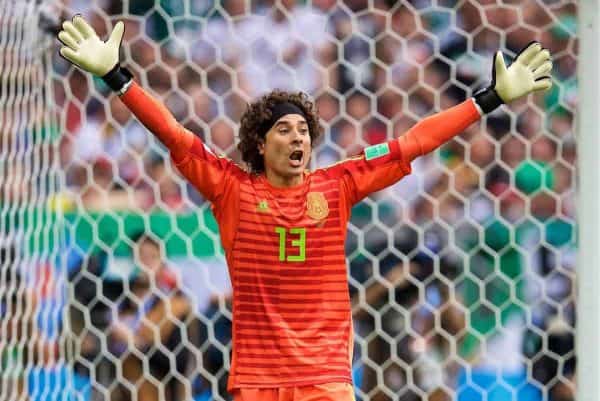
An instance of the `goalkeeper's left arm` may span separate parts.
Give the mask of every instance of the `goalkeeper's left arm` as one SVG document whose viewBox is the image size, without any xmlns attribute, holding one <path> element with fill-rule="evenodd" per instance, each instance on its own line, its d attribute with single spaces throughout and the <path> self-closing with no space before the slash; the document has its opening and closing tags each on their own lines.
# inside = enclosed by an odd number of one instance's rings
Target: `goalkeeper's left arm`
<svg viewBox="0 0 600 401">
<path fill-rule="evenodd" d="M 401 149 L 405 158 L 410 161 L 421 155 L 427 154 L 463 131 L 482 116 L 494 110 L 502 104 L 506 104 L 535 92 L 549 89 L 552 84 L 550 74 L 552 67 L 549 51 L 536 42 L 532 42 L 522 50 L 510 66 L 506 67 L 502 53 L 499 51 L 495 54 L 492 71 L 492 81 L 490 86 L 475 94 L 473 98 L 449 109 L 426 118 L 415 125 L 405 134 L 399 138 Z"/>
<path fill-rule="evenodd" d="M 373 192 L 378 191 L 393 184 L 410 172 L 410 162 L 419 156 L 427 154 L 460 133 L 487 113 L 506 103 L 525 96 L 535 91 L 548 89 L 551 85 L 549 74 L 552 66 L 549 52 L 538 43 L 532 43 L 523 50 L 508 68 L 504 64 L 502 53 L 498 52 L 495 57 L 491 85 L 460 104 L 423 119 L 397 139 L 365 149 L 364 158 L 346 165 L 346 170 L 350 172 L 347 186 L 350 200 L 352 204 Z M 353 169 L 350 164 L 356 165 Z"/>
</svg>

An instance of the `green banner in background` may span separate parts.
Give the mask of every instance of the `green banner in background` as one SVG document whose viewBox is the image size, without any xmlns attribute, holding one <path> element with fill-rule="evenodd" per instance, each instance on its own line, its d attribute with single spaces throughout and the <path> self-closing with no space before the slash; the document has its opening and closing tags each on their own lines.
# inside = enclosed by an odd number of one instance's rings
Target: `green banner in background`
<svg viewBox="0 0 600 401">
<path fill-rule="evenodd" d="M 143 213 L 124 211 L 96 212 L 90 211 L 72 211 L 59 213 L 50 209 L 31 206 L 5 214 L 0 220 L 2 231 L 9 230 L 15 240 L 13 246 L 27 245 L 20 249 L 28 254 L 40 256 L 56 254 L 58 247 L 65 246 L 70 247 L 76 244 L 82 253 L 90 253 L 100 249 L 106 250 L 115 256 L 126 256 L 132 253 L 127 241 L 135 234 L 143 230 L 149 231 L 165 244 L 168 257 L 212 257 L 219 253 L 224 253 L 221 249 L 217 224 L 210 208 L 199 208 L 195 212 L 179 213 L 170 213 L 162 211 Z"/>
<path fill-rule="evenodd" d="M 127 240 L 140 231 L 145 230 L 155 235 L 158 239 L 164 241 L 168 258 L 181 256 L 212 257 L 218 252 L 222 253 L 218 232 L 217 224 L 212 213 L 207 207 L 196 212 L 184 213 L 177 213 L 155 212 L 146 214 L 129 212 L 114 212 L 104 213 L 94 212 L 65 214 L 65 227 L 70 234 L 68 238 L 75 239 L 76 243 L 85 251 L 93 251 L 99 248 L 112 250 L 113 256 L 123 256 L 132 254 Z"/>
</svg>

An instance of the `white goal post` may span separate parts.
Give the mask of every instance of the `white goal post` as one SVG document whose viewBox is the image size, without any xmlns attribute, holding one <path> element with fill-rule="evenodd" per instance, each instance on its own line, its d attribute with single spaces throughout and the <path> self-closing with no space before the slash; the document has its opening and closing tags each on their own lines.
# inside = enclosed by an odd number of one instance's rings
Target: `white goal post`
<svg viewBox="0 0 600 401">
<path fill-rule="evenodd" d="M 578 189 L 579 203 L 578 212 L 579 226 L 578 239 L 579 247 L 578 260 L 577 358 L 578 370 L 578 399 L 582 401 L 600 401 L 600 349 L 597 345 L 600 334 L 600 272 L 597 262 L 600 258 L 600 169 L 598 165 L 598 154 L 600 154 L 600 131 L 598 121 L 598 113 L 600 109 L 600 81 L 598 73 L 600 68 L 600 0 L 580 1 L 579 24 L 579 59 L 578 74 L 580 99 L 578 114 L 578 151 L 579 155 L 578 172 Z"/>
</svg>

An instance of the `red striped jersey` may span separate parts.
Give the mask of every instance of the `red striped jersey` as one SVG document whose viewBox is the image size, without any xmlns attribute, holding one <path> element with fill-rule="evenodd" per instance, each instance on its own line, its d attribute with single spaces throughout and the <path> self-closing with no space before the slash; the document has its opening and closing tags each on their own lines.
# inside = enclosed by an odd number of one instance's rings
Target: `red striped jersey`
<svg viewBox="0 0 600 401">
<path fill-rule="evenodd" d="M 381 147 L 380 154 L 369 161 L 363 156 L 347 160 L 331 167 L 306 173 L 301 185 L 284 189 L 271 186 L 264 175 L 249 174 L 227 159 L 216 157 L 196 137 L 188 156 L 176 165 L 213 203 L 233 287 L 233 348 L 229 387 L 282 387 L 334 382 L 351 382 L 351 351 L 353 344 L 351 309 L 348 291 L 345 247 L 346 228 L 352 205 L 368 194 L 395 182 L 410 171 L 410 166 L 402 158 L 398 141 L 394 140 Z M 204 178 L 209 173 L 220 184 L 207 186 Z"/>
<path fill-rule="evenodd" d="M 199 138 L 178 124 L 166 108 L 154 99 L 134 82 L 121 99 L 145 126 L 165 144 L 179 170 L 213 205 L 233 287 L 233 353 L 228 389 L 247 387 L 284 387 L 336 382 L 351 382 L 351 351 L 353 344 L 352 324 L 344 248 L 347 224 L 352 206 L 367 195 L 395 183 L 410 171 L 410 161 L 417 156 L 429 152 L 461 131 L 481 117 L 473 101 L 468 100 L 452 108 L 425 119 L 400 138 L 365 149 L 363 154 L 327 168 L 305 173 L 303 181 L 299 186 L 284 189 L 273 187 L 264 176 L 249 173 L 228 159 L 214 155 Z"/>
</svg>

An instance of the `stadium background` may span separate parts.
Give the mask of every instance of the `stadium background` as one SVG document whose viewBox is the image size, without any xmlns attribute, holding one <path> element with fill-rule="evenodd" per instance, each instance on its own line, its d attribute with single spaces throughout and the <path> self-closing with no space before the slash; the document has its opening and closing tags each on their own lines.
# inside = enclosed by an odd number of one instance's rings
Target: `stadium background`
<svg viewBox="0 0 600 401">
<path fill-rule="evenodd" d="M 147 230 L 160 244 L 169 261 L 150 291 L 181 291 L 192 308 L 172 333 L 180 338 L 173 345 L 147 345 L 143 377 L 151 377 L 152 353 L 164 348 L 173 372 L 160 380 L 177 390 L 173 399 L 225 399 L 230 337 L 229 281 L 209 204 L 175 172 L 164 149 L 136 121 L 102 82 L 73 68 L 57 55 L 56 29 L 59 22 L 81 12 L 104 38 L 116 21 L 125 21 L 124 61 L 142 85 L 164 101 L 177 118 L 216 151 L 239 161 L 235 147 L 237 124 L 247 102 L 273 87 L 306 90 L 317 101 L 326 134 L 313 153 L 313 169 L 359 153 L 363 147 L 398 136 L 424 116 L 458 103 L 489 81 L 492 55 L 498 48 L 510 56 L 534 39 L 552 51 L 554 86 L 550 92 L 501 108 L 440 149 L 413 163 L 413 174 L 391 188 L 371 196 L 355 207 L 348 234 L 349 290 L 353 300 L 356 334 L 354 377 L 358 400 L 542 400 L 574 400 L 575 248 L 575 110 L 577 103 L 576 2 L 562 1 L 296 1 L 100 0 L 96 1 L 29 1 L 2 4 L 2 81 L 0 207 L 2 241 L 0 295 L 2 301 L 0 399 L 16 399 L 8 383 L 21 381 L 32 399 L 131 399 L 134 388 L 121 373 L 126 356 L 140 352 L 118 340 L 111 330 L 123 317 L 123 304 L 133 295 L 141 261 L 132 256 L 137 232 Z M 41 347 L 39 340 L 55 346 L 44 361 L 28 352 Z M 29 336 L 18 336 L 8 328 L 24 323 L 33 327 Z"/>
</svg>

